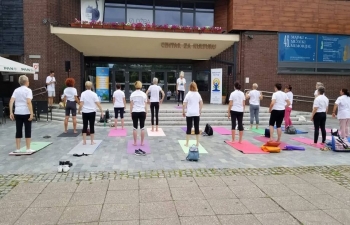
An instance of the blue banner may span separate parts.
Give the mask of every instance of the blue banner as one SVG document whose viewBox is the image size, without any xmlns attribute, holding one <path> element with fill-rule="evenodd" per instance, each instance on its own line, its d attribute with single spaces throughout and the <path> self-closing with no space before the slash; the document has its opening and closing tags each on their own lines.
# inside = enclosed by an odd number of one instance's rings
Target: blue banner
<svg viewBox="0 0 350 225">
<path fill-rule="evenodd" d="M 350 37 L 348 36 L 334 35 L 318 35 L 318 53 L 317 60 L 318 62 L 339 63 L 350 63 Z"/>
<path fill-rule="evenodd" d="M 99 97 L 101 102 L 109 102 L 109 67 L 96 67 L 96 93 Z"/>
<path fill-rule="evenodd" d="M 279 48 L 278 57 L 278 62 L 316 62 L 316 47 L 317 35 L 315 34 L 281 33 L 279 33 L 278 50 Z"/>
</svg>

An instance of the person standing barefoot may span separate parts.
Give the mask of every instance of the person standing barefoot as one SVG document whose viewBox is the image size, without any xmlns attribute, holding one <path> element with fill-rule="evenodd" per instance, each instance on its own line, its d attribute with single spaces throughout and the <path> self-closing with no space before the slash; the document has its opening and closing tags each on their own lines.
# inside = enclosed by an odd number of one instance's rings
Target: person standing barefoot
<svg viewBox="0 0 350 225">
<path fill-rule="evenodd" d="M 261 92 L 257 90 L 258 86 L 258 84 L 254 83 L 252 87 L 253 90 L 247 92 L 246 95 L 246 99 L 249 99 L 250 113 L 250 129 L 252 129 L 254 121 L 254 117 L 255 118 L 256 124 L 256 129 L 258 129 L 259 123 L 259 118 L 260 102 L 263 98 L 262 92 Z"/>
<path fill-rule="evenodd" d="M 77 133 L 76 126 L 77 128 L 77 122 L 76 118 L 77 108 L 76 103 L 80 104 L 76 88 L 74 88 L 75 80 L 72 78 L 67 78 L 65 82 L 67 88 L 64 89 L 63 95 L 63 99 L 62 99 L 65 104 L 65 112 L 64 129 L 64 133 L 67 133 L 70 114 L 72 114 L 73 126 L 74 133 Z"/>
<path fill-rule="evenodd" d="M 118 115 L 120 112 L 120 114 L 122 129 L 124 129 L 124 112 L 126 108 L 126 103 L 125 94 L 122 90 L 121 92 L 121 86 L 120 84 L 116 84 L 116 86 L 117 90 L 113 93 L 113 101 L 115 117 L 115 121 L 114 125 L 116 130 L 117 128 L 117 123 Z"/>
<path fill-rule="evenodd" d="M 159 86 L 158 85 L 158 78 L 153 78 L 153 85 L 150 86 L 146 93 L 147 97 L 150 92 L 150 103 L 151 115 L 152 133 L 154 130 L 154 115 L 156 119 L 156 132 L 158 132 L 158 126 L 159 118 L 158 120 L 159 108 L 160 104 L 162 103 L 165 96 L 165 94 L 161 87 Z M 160 100 L 159 101 L 159 97 L 160 91 L 162 95 L 162 99 Z"/>
<path fill-rule="evenodd" d="M 229 120 L 231 116 L 231 126 L 232 142 L 235 142 L 235 137 L 236 121 L 236 119 L 238 123 L 239 137 L 239 143 L 243 142 L 242 141 L 244 128 L 243 127 L 243 117 L 245 106 L 245 98 L 244 94 L 241 90 L 240 92 L 241 86 L 240 82 L 235 82 L 234 86 L 235 90 L 235 91 L 231 93 L 229 100 L 228 113 L 228 118 Z"/>
</svg>

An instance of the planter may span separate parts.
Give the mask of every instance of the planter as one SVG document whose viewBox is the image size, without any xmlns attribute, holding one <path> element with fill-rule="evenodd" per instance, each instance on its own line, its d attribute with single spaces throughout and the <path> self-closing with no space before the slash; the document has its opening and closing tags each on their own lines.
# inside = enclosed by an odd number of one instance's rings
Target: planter
<svg viewBox="0 0 350 225">
<path fill-rule="evenodd" d="M 103 28 L 106 29 L 111 29 L 112 27 L 112 25 L 103 25 Z"/>
<path fill-rule="evenodd" d="M 154 28 L 154 31 L 159 31 L 163 32 L 165 30 L 162 28 Z"/>
<path fill-rule="evenodd" d="M 133 30 L 135 29 L 131 26 L 124 26 L 124 30 Z"/>
<path fill-rule="evenodd" d="M 194 31 L 191 29 L 184 29 L 183 32 L 188 33 L 192 33 Z"/>
<path fill-rule="evenodd" d="M 92 25 L 92 28 L 98 29 L 102 29 L 103 27 L 103 25 L 99 25 L 95 24 L 96 25 Z"/>
<path fill-rule="evenodd" d="M 135 27 L 134 31 L 135 30 L 145 30 L 145 27 Z"/>
<path fill-rule="evenodd" d="M 193 32 L 196 33 L 203 33 L 203 31 L 201 30 L 194 29 Z"/>
<path fill-rule="evenodd" d="M 213 33 L 211 32 L 213 31 L 209 30 L 206 29 L 201 32 L 203 33 Z"/>
<path fill-rule="evenodd" d="M 123 30 L 124 28 L 124 26 L 122 25 L 112 25 L 112 29 L 114 29 Z"/>
<path fill-rule="evenodd" d="M 221 30 L 213 30 L 212 33 L 219 34 L 223 33 L 222 32 Z"/>
<path fill-rule="evenodd" d="M 73 27 L 81 27 L 83 25 L 79 23 L 71 23 L 70 26 Z"/>
<path fill-rule="evenodd" d="M 182 29 L 175 29 L 174 32 L 179 32 L 183 33 L 185 31 Z"/>
<path fill-rule="evenodd" d="M 153 27 L 146 27 L 146 31 L 154 31 L 155 28 Z"/>
<path fill-rule="evenodd" d="M 91 28 L 93 26 L 89 24 L 82 24 L 81 27 L 84 28 Z"/>
</svg>

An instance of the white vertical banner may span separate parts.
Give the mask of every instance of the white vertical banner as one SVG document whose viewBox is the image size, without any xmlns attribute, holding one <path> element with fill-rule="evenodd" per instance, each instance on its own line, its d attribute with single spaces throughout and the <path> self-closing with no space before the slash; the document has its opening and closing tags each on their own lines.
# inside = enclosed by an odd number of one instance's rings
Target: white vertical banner
<svg viewBox="0 0 350 225">
<path fill-rule="evenodd" d="M 210 103 L 213 104 L 222 104 L 222 68 L 214 68 L 216 69 L 211 69 L 211 92 Z"/>
<path fill-rule="evenodd" d="M 81 21 L 86 21 L 90 22 L 93 21 L 100 22 L 98 21 L 103 22 L 104 14 L 104 0 L 81 0 Z"/>
</svg>

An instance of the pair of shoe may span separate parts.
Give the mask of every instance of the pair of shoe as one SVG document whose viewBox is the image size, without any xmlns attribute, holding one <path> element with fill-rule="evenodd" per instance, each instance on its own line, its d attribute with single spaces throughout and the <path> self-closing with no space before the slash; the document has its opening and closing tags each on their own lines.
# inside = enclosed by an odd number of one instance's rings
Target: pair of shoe
<svg viewBox="0 0 350 225">
<path fill-rule="evenodd" d="M 78 157 L 84 156 L 88 156 L 88 154 L 83 153 L 81 154 L 73 154 L 73 156 Z"/>
<path fill-rule="evenodd" d="M 146 152 L 140 149 L 136 150 L 135 151 L 135 155 L 140 156 L 140 155 L 145 156 L 146 154 Z"/>
<path fill-rule="evenodd" d="M 30 149 L 28 149 L 24 151 L 22 151 L 19 149 L 20 150 L 16 150 L 12 153 L 31 153 L 36 152 L 34 150 Z"/>
<path fill-rule="evenodd" d="M 71 166 L 73 166 L 73 164 L 69 161 L 61 161 L 59 162 L 58 171 L 59 173 L 64 172 L 65 172 L 65 173 L 69 171 Z"/>
</svg>

